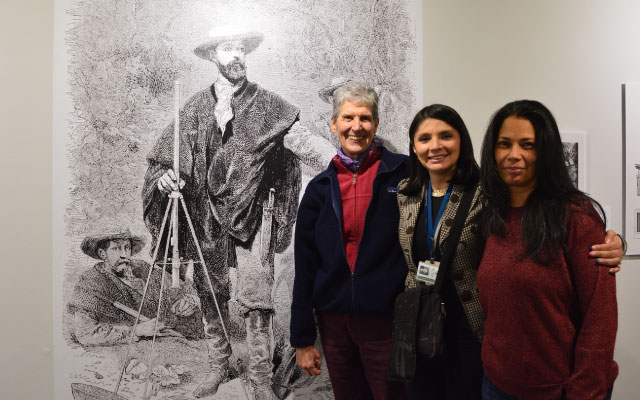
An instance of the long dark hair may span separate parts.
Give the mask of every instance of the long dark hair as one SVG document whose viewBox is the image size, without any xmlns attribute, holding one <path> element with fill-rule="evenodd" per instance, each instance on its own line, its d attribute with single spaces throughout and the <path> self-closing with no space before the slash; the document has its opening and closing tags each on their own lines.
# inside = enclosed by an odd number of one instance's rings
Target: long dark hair
<svg viewBox="0 0 640 400">
<path fill-rule="evenodd" d="M 536 163 L 535 161 L 536 186 L 524 205 L 520 231 L 527 233 L 522 235 L 524 246 L 520 254 L 521 258 L 532 257 L 537 263 L 549 265 L 557 254 L 562 250 L 567 238 L 567 224 L 570 213 L 570 205 L 575 205 L 590 214 L 595 214 L 589 203 L 593 203 L 604 219 L 604 213 L 600 205 L 576 187 L 571 179 L 565 163 L 565 157 L 557 124 L 551 112 L 540 102 L 529 100 L 519 100 L 507 104 L 498 110 L 492 117 L 483 141 L 481 153 L 481 183 L 485 200 L 483 228 L 485 235 L 495 234 L 505 236 L 505 224 L 501 213 L 510 207 L 509 187 L 500 178 L 495 158 L 495 147 L 500 130 L 505 120 L 511 116 L 528 120 L 533 126 L 535 134 Z"/>
<path fill-rule="evenodd" d="M 410 126 L 409 131 L 410 144 L 409 145 L 410 169 L 410 175 L 407 184 L 402 191 L 403 194 L 410 196 L 420 193 L 424 184 L 429 178 L 428 171 L 423 167 L 413 149 L 413 143 L 416 132 L 419 126 L 426 120 L 431 118 L 443 121 L 448 124 L 456 130 L 460 137 L 460 154 L 456 166 L 455 174 L 451 181 L 453 183 L 466 185 L 477 181 L 479 174 L 479 168 L 475 160 L 473 150 L 471 139 L 467 128 L 459 114 L 452 108 L 448 106 L 440 104 L 433 104 L 420 110 L 415 116 Z"/>
</svg>

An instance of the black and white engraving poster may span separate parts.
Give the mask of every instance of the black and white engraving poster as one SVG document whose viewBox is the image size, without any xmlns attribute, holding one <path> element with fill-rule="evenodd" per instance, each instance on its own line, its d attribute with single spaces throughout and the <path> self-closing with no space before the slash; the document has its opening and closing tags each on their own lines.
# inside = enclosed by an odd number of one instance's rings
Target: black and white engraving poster
<svg viewBox="0 0 640 400">
<path fill-rule="evenodd" d="M 272 398 L 332 399 L 327 370 L 311 380 L 295 366 L 295 351 L 288 343 L 290 301 L 294 274 L 292 237 L 299 198 L 309 180 L 324 169 L 337 149 L 330 130 L 332 92 L 347 81 L 361 81 L 374 87 L 380 98 L 379 136 L 389 150 L 408 153 L 408 127 L 421 102 L 421 2 L 409 0 L 189 0 L 63 0 L 55 1 L 53 207 L 54 233 L 54 341 L 55 399 L 239 399 Z"/>
</svg>

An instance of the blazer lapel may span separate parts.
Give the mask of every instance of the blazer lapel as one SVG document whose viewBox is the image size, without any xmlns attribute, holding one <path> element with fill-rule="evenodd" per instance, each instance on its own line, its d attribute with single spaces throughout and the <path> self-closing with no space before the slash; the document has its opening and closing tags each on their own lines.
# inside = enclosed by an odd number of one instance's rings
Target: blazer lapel
<svg viewBox="0 0 640 400">
<path fill-rule="evenodd" d="M 454 184 L 453 188 L 444 212 L 441 218 L 441 223 L 440 230 L 438 233 L 438 244 L 441 254 L 444 248 L 444 242 L 448 236 L 460 202 L 463 193 L 464 187 L 461 185 Z"/>
<path fill-rule="evenodd" d="M 399 191 L 398 200 L 400 212 L 399 231 L 399 239 L 403 248 L 405 251 L 405 257 L 410 269 L 416 270 L 413 262 L 412 255 L 414 233 L 418 216 L 422 202 L 424 190 L 421 190 L 420 194 L 413 196 L 403 196 Z"/>
</svg>

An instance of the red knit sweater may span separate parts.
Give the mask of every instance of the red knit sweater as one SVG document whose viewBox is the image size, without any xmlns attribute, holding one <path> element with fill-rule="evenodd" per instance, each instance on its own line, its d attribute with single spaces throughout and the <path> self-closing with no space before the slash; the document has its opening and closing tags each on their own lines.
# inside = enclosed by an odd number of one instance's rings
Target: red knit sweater
<svg viewBox="0 0 640 400">
<path fill-rule="evenodd" d="M 599 267 L 588 257 L 589 245 L 603 242 L 604 233 L 601 220 L 575 208 L 568 227 L 568 238 L 564 254 L 558 255 L 558 266 L 541 266 L 530 259 L 517 260 L 522 208 L 513 208 L 507 212 L 505 220 L 508 234 L 503 238 L 494 235 L 488 238 L 477 278 L 481 304 L 487 316 L 482 351 L 482 359 L 485 372 L 490 381 L 503 391 L 520 399 L 560 399 L 564 388 L 567 399 L 602 399 L 618 374 L 618 367 L 613 358 L 614 347 L 617 328 L 617 308 L 615 278 L 608 273 L 608 268 Z"/>
<path fill-rule="evenodd" d="M 372 196 L 372 187 L 379 165 L 381 152 L 379 148 L 376 148 L 369 153 L 356 173 L 353 172 L 343 165 L 338 156 L 333 157 L 333 161 L 338 170 L 337 175 L 340 188 L 342 203 L 342 231 L 345 253 L 348 264 L 352 273 L 354 272 L 358 249 L 362 236 L 365 220 L 366 213 Z"/>
</svg>

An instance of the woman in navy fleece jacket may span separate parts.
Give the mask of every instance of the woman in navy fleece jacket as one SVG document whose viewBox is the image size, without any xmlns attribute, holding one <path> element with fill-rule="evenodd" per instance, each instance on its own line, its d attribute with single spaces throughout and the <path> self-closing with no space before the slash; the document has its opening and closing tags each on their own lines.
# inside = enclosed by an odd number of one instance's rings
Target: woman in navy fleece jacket
<svg viewBox="0 0 640 400">
<path fill-rule="evenodd" d="M 389 382 L 388 371 L 394 298 L 403 290 L 407 268 L 398 240 L 398 211 L 396 189 L 398 182 L 408 175 L 408 158 L 388 151 L 373 140 L 378 124 L 378 97 L 371 87 L 358 83 L 348 83 L 334 92 L 334 110 L 331 122 L 332 130 L 339 138 L 341 147 L 327 169 L 312 180 L 307 187 L 298 212 L 295 234 L 295 276 L 291 314 L 290 343 L 295 347 L 298 365 L 309 375 L 319 375 L 321 361 L 319 353 L 314 347 L 316 336 L 315 309 L 323 348 L 335 399 L 373 398 L 378 399 L 405 399 L 403 384 Z"/>
</svg>

